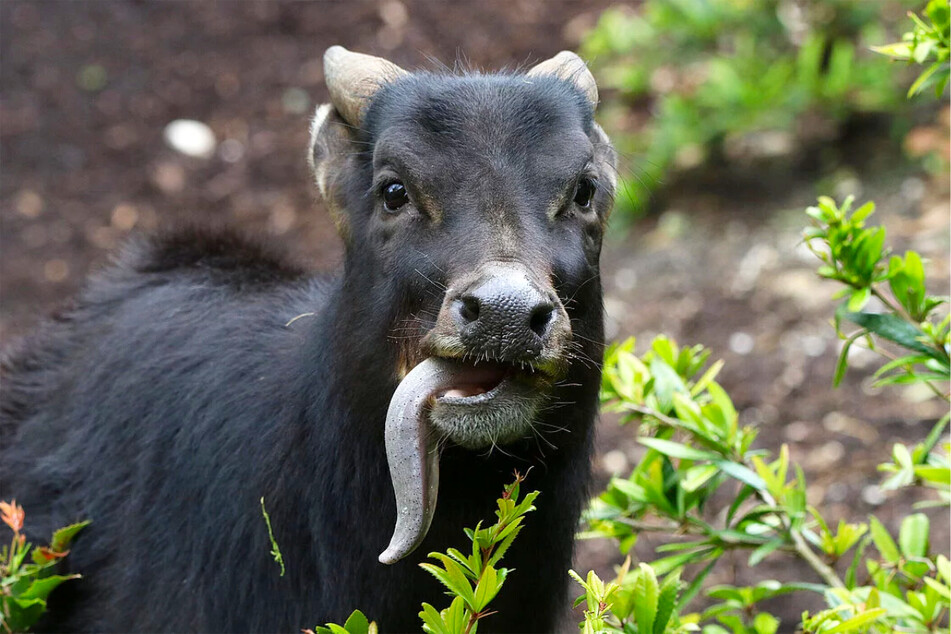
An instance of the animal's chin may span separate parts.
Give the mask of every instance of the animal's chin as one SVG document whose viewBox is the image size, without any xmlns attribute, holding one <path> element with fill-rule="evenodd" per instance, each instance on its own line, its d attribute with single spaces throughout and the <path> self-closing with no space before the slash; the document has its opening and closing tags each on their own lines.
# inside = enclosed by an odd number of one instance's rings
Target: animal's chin
<svg viewBox="0 0 951 634">
<path fill-rule="evenodd" d="M 429 416 L 432 426 L 455 444 L 471 449 L 479 449 L 512 442 L 529 435 L 533 421 L 551 385 L 551 377 L 545 373 L 525 367 L 493 362 L 482 362 L 477 364 L 468 364 L 453 383 L 436 394 Z"/>
</svg>

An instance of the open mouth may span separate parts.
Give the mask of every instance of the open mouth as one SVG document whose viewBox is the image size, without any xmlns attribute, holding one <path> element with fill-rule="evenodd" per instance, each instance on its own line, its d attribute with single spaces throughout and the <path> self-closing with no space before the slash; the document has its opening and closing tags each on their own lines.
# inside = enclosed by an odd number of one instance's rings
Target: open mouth
<svg viewBox="0 0 951 634">
<path fill-rule="evenodd" d="M 439 454 L 442 439 L 447 439 L 463 448 L 477 450 L 517 440 L 529 434 L 537 410 L 557 375 L 538 368 L 497 362 L 471 362 L 431 355 L 415 366 L 399 383 L 388 408 L 384 431 L 387 458 L 398 509 L 396 526 L 389 545 L 379 558 L 381 562 L 391 564 L 404 557 L 419 545 L 427 532 L 434 513 L 438 488 Z"/>
<path fill-rule="evenodd" d="M 497 362 L 466 363 L 456 362 L 466 366 L 458 375 L 458 379 L 435 395 L 437 403 L 456 405 L 477 405 L 485 403 L 497 397 L 516 384 L 528 387 L 540 387 L 551 381 L 548 374 L 538 369 Z"/>
</svg>

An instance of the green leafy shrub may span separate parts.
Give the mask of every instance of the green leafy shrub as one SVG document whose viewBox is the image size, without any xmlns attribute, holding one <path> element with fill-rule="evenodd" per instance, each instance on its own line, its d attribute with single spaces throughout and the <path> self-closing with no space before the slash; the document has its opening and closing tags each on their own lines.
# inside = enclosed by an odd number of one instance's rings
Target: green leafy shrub
<svg viewBox="0 0 951 634">
<path fill-rule="evenodd" d="M 0 502 L 0 518 L 14 532 L 10 544 L 0 549 L 0 629 L 6 632 L 26 631 L 41 618 L 45 611 L 49 594 L 63 582 L 80 578 L 80 574 L 62 575 L 54 574 L 54 568 L 61 559 L 68 555 L 71 541 L 80 530 L 88 525 L 88 521 L 75 524 L 59 529 L 54 533 L 48 546 L 34 546 L 26 540 L 26 535 L 22 533 L 25 519 L 24 509 L 13 500 L 9 502 Z"/>
<path fill-rule="evenodd" d="M 451 547 L 446 553 L 428 553 L 430 558 L 436 560 L 439 564 L 423 563 L 419 565 L 446 587 L 452 600 L 448 608 L 439 610 L 428 603 L 423 603 L 419 615 L 422 620 L 422 630 L 428 634 L 476 634 L 479 621 L 495 613 L 489 609 L 489 604 L 498 594 L 511 570 L 497 566 L 523 527 L 525 516 L 536 508 L 532 505 L 540 492 L 534 491 L 521 496 L 521 485 L 526 477 L 516 472 L 512 483 L 504 487 L 501 497 L 497 500 L 496 523 L 483 529 L 481 521 L 475 528 L 464 530 L 471 544 L 471 555 Z M 332 624 L 316 628 L 316 634 L 376 634 L 376 623 L 370 623 L 361 612 L 355 611 L 343 626 Z M 314 634 L 313 630 L 304 631 Z"/>
<path fill-rule="evenodd" d="M 473 529 L 466 529 L 465 533 L 471 542 L 471 556 L 452 548 L 445 553 L 430 553 L 429 557 L 438 560 L 440 565 L 425 563 L 419 564 L 440 581 L 454 598 L 448 608 L 438 611 L 428 603 L 424 603 L 420 616 L 423 621 L 423 630 L 429 634 L 475 633 L 479 620 L 491 614 L 487 606 L 501 589 L 510 570 L 496 567 L 521 530 L 525 515 L 535 509 L 533 503 L 540 492 L 533 491 L 520 500 L 520 486 L 525 478 L 516 472 L 514 481 L 504 489 L 502 496 L 497 501 L 497 522 L 488 528 L 481 528 L 481 522 Z"/>
<path fill-rule="evenodd" d="M 656 549 L 661 558 L 642 564 L 634 575 L 623 566 L 616 580 L 606 586 L 591 574 L 583 585 L 587 602 L 604 607 L 586 612 L 585 628 L 611 632 L 680 632 L 703 627 L 704 633 L 772 633 L 778 631 L 779 619 L 756 608 L 760 601 L 792 592 L 810 591 L 822 594 L 829 608 L 817 614 L 804 614 L 800 626 L 804 632 L 895 631 L 931 631 L 941 625 L 951 601 L 946 555 L 931 553 L 928 517 L 920 513 L 906 517 L 896 543 L 876 518 L 830 527 L 818 509 L 807 504 L 805 476 L 783 445 L 777 455 L 753 447 L 757 430 L 741 426 L 730 398 L 715 381 L 719 362 L 702 371 L 710 353 L 701 347 L 679 347 L 666 337 L 657 337 L 644 355 L 635 355 L 633 339 L 613 347 L 606 356 L 603 392 L 606 410 L 620 413 L 622 424 L 637 423 L 647 452 L 628 478 L 615 478 L 585 514 L 589 530 L 583 536 L 615 538 L 622 552 L 630 552 L 640 533 L 659 532 L 679 539 Z M 719 602 L 700 613 L 684 613 L 715 566 L 730 551 L 746 551 L 751 568 L 770 556 L 787 555 L 798 557 L 812 568 L 819 582 L 783 584 L 769 579 L 751 587 L 717 586 L 706 591 L 706 596 Z M 687 567 L 700 569 L 684 587 L 672 614 L 661 613 L 658 588 L 686 576 Z M 640 616 L 629 606 L 653 606 L 663 619 Z M 714 495 L 729 486 L 724 504 L 717 505 Z"/>
<path fill-rule="evenodd" d="M 777 454 L 754 447 L 756 429 L 741 426 L 730 398 L 714 380 L 722 364 L 706 366 L 710 352 L 699 346 L 680 347 L 662 335 L 639 357 L 632 339 L 608 349 L 602 389 L 603 410 L 620 413 L 621 424 L 638 423 L 639 442 L 649 449 L 628 478 L 614 478 L 586 513 L 588 530 L 582 535 L 615 538 L 622 552 L 629 554 L 639 534 L 656 531 L 679 538 L 656 549 L 660 557 L 631 573 L 626 562 L 615 580 L 606 585 L 592 573 L 581 583 L 588 606 L 582 628 L 594 632 L 677 632 L 701 629 L 704 633 L 773 634 L 781 625 L 775 616 L 757 609 L 760 601 L 793 592 L 820 592 L 829 607 L 815 614 L 803 613 L 799 628 L 803 632 L 945 632 L 951 597 L 948 557 L 931 549 L 929 517 L 919 512 L 904 518 L 896 541 L 876 517 L 857 523 L 840 522 L 832 529 L 819 510 L 807 504 L 805 476 L 783 445 Z M 845 343 L 833 378 L 837 385 L 847 367 L 849 347 L 857 342 L 882 355 L 885 362 L 876 373 L 880 385 L 925 383 L 938 399 L 949 401 L 949 316 L 937 314 L 948 299 L 927 295 L 923 264 L 917 252 L 893 256 L 885 246 L 885 228 L 864 225 L 875 206 L 869 203 L 853 211 L 851 198 L 840 205 L 825 197 L 807 211 L 814 224 L 804 232 L 806 243 L 823 262 L 818 274 L 843 284 L 834 326 Z M 938 420 L 925 441 L 912 448 L 896 443 L 892 461 L 878 467 L 889 475 L 882 488 L 924 485 L 936 490 L 937 497 L 918 506 L 947 506 L 951 497 L 948 444 L 936 451 L 950 415 Z M 764 581 L 752 587 L 717 586 L 706 590 L 706 597 L 717 602 L 700 613 L 683 612 L 702 588 L 703 581 L 728 551 L 747 551 L 751 568 L 769 556 L 793 555 L 811 566 L 819 583 Z M 688 566 L 698 569 L 669 614 L 658 598 L 666 584 L 678 585 Z M 721 509 L 713 495 L 731 486 Z M 846 333 L 843 323 L 854 324 L 859 330 Z M 657 617 L 640 614 L 632 606 L 653 612 Z M 867 310 L 874 299 L 880 311 Z"/>
<path fill-rule="evenodd" d="M 951 43 L 951 11 L 948 0 L 929 0 L 924 12 L 928 23 L 913 13 L 908 13 L 913 22 L 913 31 L 904 33 L 902 41 L 872 49 L 894 59 L 919 64 L 930 64 L 920 75 L 907 92 L 909 97 L 919 94 L 933 85 L 936 97 L 941 97 L 951 74 L 951 52 L 948 47 Z"/>
<path fill-rule="evenodd" d="M 805 243 L 823 262 L 818 274 L 842 283 L 844 287 L 836 296 L 845 299 L 836 311 L 834 322 L 837 334 L 844 342 L 833 379 L 837 386 L 846 370 L 849 352 L 853 345 L 863 345 L 888 361 L 875 372 L 877 386 L 918 383 L 927 385 L 935 396 L 948 401 L 948 391 L 939 387 L 951 378 L 951 316 L 937 312 L 949 299 L 928 294 L 922 260 L 915 251 L 907 251 L 903 257 L 892 253 L 884 246 L 885 228 L 865 226 L 865 221 L 875 210 L 871 201 L 852 211 L 853 199 L 849 196 L 840 207 L 833 200 L 824 197 L 806 211 L 814 224 L 804 232 Z M 893 450 L 893 462 L 879 467 L 890 475 L 883 488 L 892 489 L 913 484 L 924 484 L 937 489 L 945 507 L 951 502 L 948 490 L 951 479 L 947 451 L 942 454 L 935 450 L 950 417 L 951 412 L 939 419 L 925 441 L 912 448 L 897 443 Z M 874 312 L 863 310 L 874 298 L 883 310 Z M 855 330 L 847 331 L 844 324 L 853 324 Z"/>
<path fill-rule="evenodd" d="M 912 3 L 857 0 L 807 0 L 803 2 L 724 0 L 646 0 L 636 12 L 620 8 L 607 10 L 582 43 L 581 54 L 590 61 L 604 94 L 603 112 L 619 150 L 632 158 L 627 167 L 634 176 L 623 180 L 617 206 L 622 215 L 640 212 L 650 193 L 671 170 L 695 166 L 734 147 L 762 157 L 787 152 L 796 139 L 811 128 L 828 128 L 856 113 L 892 111 L 903 107 L 901 79 L 868 48 L 886 40 L 882 17 L 887 7 L 907 6 Z M 646 103 L 651 115 L 645 122 L 632 121 L 631 111 Z"/>
</svg>

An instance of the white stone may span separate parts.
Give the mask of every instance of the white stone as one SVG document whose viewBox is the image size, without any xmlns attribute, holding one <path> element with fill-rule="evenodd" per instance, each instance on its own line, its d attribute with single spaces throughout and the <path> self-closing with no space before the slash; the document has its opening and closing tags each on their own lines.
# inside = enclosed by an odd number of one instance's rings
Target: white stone
<svg viewBox="0 0 951 634">
<path fill-rule="evenodd" d="M 862 500 L 868 504 L 874 506 L 881 506 L 886 500 L 886 496 L 879 486 L 874 484 L 865 486 L 862 490 L 861 495 Z"/>
<path fill-rule="evenodd" d="M 754 338 L 747 333 L 739 331 L 741 332 L 734 332 L 729 339 L 729 348 L 735 353 L 741 355 L 748 355 L 754 349 Z"/>
<path fill-rule="evenodd" d="M 616 449 L 607 452 L 602 456 L 601 461 L 603 470 L 607 473 L 614 476 L 619 476 L 631 467 L 627 457 L 622 451 Z"/>
<path fill-rule="evenodd" d="M 165 127 L 163 135 L 166 143 L 176 151 L 187 156 L 199 158 L 210 158 L 214 154 L 217 142 L 214 134 L 210 127 L 200 121 L 180 119 L 171 122 Z"/>
</svg>

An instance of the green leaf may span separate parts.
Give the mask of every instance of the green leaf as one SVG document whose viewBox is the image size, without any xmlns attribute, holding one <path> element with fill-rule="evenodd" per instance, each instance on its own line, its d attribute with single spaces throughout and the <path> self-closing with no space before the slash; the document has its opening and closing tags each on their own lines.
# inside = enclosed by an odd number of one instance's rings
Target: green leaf
<svg viewBox="0 0 951 634">
<path fill-rule="evenodd" d="M 423 630 L 430 634 L 457 634 L 458 630 L 451 630 L 446 627 L 440 614 L 433 606 L 427 603 L 422 603 L 422 610 L 418 614 L 423 622 Z M 457 596 L 452 605 L 457 601 L 462 601 Z M 322 634 L 319 629 L 317 634 Z"/>
<path fill-rule="evenodd" d="M 890 314 L 864 313 L 845 312 L 842 317 L 856 324 L 883 338 L 915 351 L 931 356 L 935 356 L 935 351 L 917 340 L 924 334 L 916 327 L 900 317 Z"/>
<path fill-rule="evenodd" d="M 703 451 L 672 441 L 649 437 L 639 437 L 638 441 L 642 444 L 648 447 L 656 450 L 665 455 L 676 458 L 691 460 L 717 460 L 720 456 L 714 453 Z"/>
<path fill-rule="evenodd" d="M 872 214 L 874 213 L 876 207 L 874 201 L 868 201 L 860 207 L 851 215 L 850 220 L 855 224 L 859 225 Z"/>
<path fill-rule="evenodd" d="M 928 586 L 944 598 L 946 602 L 951 600 L 951 589 L 946 585 L 944 585 L 929 577 L 924 577 L 923 580 Z"/>
<path fill-rule="evenodd" d="M 785 539 L 781 538 L 775 538 L 756 548 L 751 554 L 748 561 L 749 567 L 754 567 L 770 554 L 779 548 L 785 545 Z"/>
<path fill-rule="evenodd" d="M 475 597 L 469 581 L 463 572 L 461 566 L 448 556 L 441 553 L 430 553 L 429 557 L 437 559 L 443 563 L 444 569 L 428 563 L 418 564 L 424 569 L 431 573 L 455 595 L 462 597 L 470 608 L 474 610 Z"/>
<path fill-rule="evenodd" d="M 753 628 L 757 634 L 775 634 L 779 627 L 780 622 L 778 618 L 768 613 L 763 612 L 755 615 L 753 622 Z"/>
<path fill-rule="evenodd" d="M 344 628 L 348 634 L 368 634 L 370 626 L 368 620 L 363 613 L 356 609 L 349 617 L 344 624 Z"/>
<path fill-rule="evenodd" d="M 635 617 L 639 632 L 649 633 L 653 632 L 655 618 L 657 614 L 659 589 L 654 570 L 648 564 L 640 563 L 637 578 L 634 585 L 635 597 L 634 603 Z"/>
<path fill-rule="evenodd" d="M 663 634 L 665 631 L 672 615 L 677 602 L 677 596 L 680 586 L 680 573 L 676 571 L 666 577 L 660 587 L 657 602 L 657 610 L 653 626 L 653 634 Z"/>
<path fill-rule="evenodd" d="M 510 547 L 521 530 L 521 526 L 515 530 L 509 533 L 496 547 L 492 555 L 486 564 L 489 566 L 493 566 L 497 564 Z"/>
<path fill-rule="evenodd" d="M 89 520 L 69 525 L 54 532 L 50 544 L 50 549 L 56 552 L 63 552 L 67 550 L 76 534 L 91 523 Z"/>
<path fill-rule="evenodd" d="M 839 387 L 848 367 L 848 355 L 851 347 L 857 339 L 868 333 L 863 329 L 850 336 L 844 343 L 836 363 L 833 380 L 833 387 Z"/>
<path fill-rule="evenodd" d="M 888 613 L 884 608 L 875 608 L 858 614 L 852 617 L 832 628 L 824 631 L 824 634 L 838 634 L 856 631 L 864 625 L 877 620 Z"/>
<path fill-rule="evenodd" d="M 765 482 L 762 478 L 747 467 L 741 464 L 724 460 L 718 460 L 713 463 L 720 468 L 726 474 L 758 490 L 763 491 L 767 491 L 767 486 Z"/>
<path fill-rule="evenodd" d="M 656 396 L 660 410 L 665 414 L 671 411 L 673 404 L 673 392 L 680 392 L 689 395 L 689 391 L 681 378 L 674 369 L 659 357 L 655 357 L 650 364 L 650 371 L 654 381 L 654 395 Z"/>
<path fill-rule="evenodd" d="M 4 598 L 4 602 L 9 610 L 9 614 L 3 615 L 1 622 L 5 628 L 15 632 L 22 631 L 26 631 L 39 620 L 46 608 L 46 601 L 37 598 L 29 599 L 11 598 Z"/>
<path fill-rule="evenodd" d="M 851 590 L 856 586 L 856 575 L 859 563 L 862 559 L 866 548 L 871 541 L 871 536 L 866 534 L 861 540 L 858 546 L 853 554 L 852 561 L 847 570 L 845 580 L 846 587 Z"/>
<path fill-rule="evenodd" d="M 919 513 L 907 516 L 903 519 L 899 535 L 899 543 L 902 554 L 907 558 L 923 558 L 927 556 L 929 544 L 929 521 L 926 515 Z"/>
<path fill-rule="evenodd" d="M 699 592 L 704 581 L 716 564 L 718 560 L 714 559 L 697 575 L 680 597 L 677 602 L 677 610 L 683 610 Z"/>
<path fill-rule="evenodd" d="M 859 312 L 867 304 L 871 297 L 871 287 L 864 287 L 855 290 L 852 292 L 847 304 L 847 309 L 851 312 Z"/>
<path fill-rule="evenodd" d="M 690 492 L 695 491 L 704 485 L 708 480 L 719 472 L 718 466 L 710 464 L 693 466 L 685 472 L 681 481 L 681 486 L 685 491 Z"/>
<path fill-rule="evenodd" d="M 870 533 L 877 549 L 884 559 L 891 563 L 897 563 L 900 559 L 900 554 L 897 546 L 887 530 L 876 517 L 870 515 L 869 522 Z"/>
<path fill-rule="evenodd" d="M 464 600 L 460 597 L 456 597 L 452 602 L 450 606 L 445 612 L 443 620 L 450 634 L 455 634 L 463 632 L 466 626 L 468 620 L 466 612 Z"/>
<path fill-rule="evenodd" d="M 907 97 L 910 98 L 916 95 L 926 86 L 928 81 L 934 74 L 943 69 L 946 63 L 938 61 L 934 63 L 928 68 L 920 74 L 918 78 L 912 84 L 907 93 Z"/>
<path fill-rule="evenodd" d="M 29 587 L 19 595 L 18 599 L 41 599 L 45 601 L 52 590 L 64 582 L 69 580 L 82 578 L 80 574 L 74 574 L 70 575 L 52 575 L 48 577 L 33 580 Z"/>
<path fill-rule="evenodd" d="M 476 588 L 473 607 L 474 611 L 481 612 L 486 606 L 497 594 L 501 587 L 496 570 L 491 566 L 487 566 L 484 570 Z"/>
</svg>

